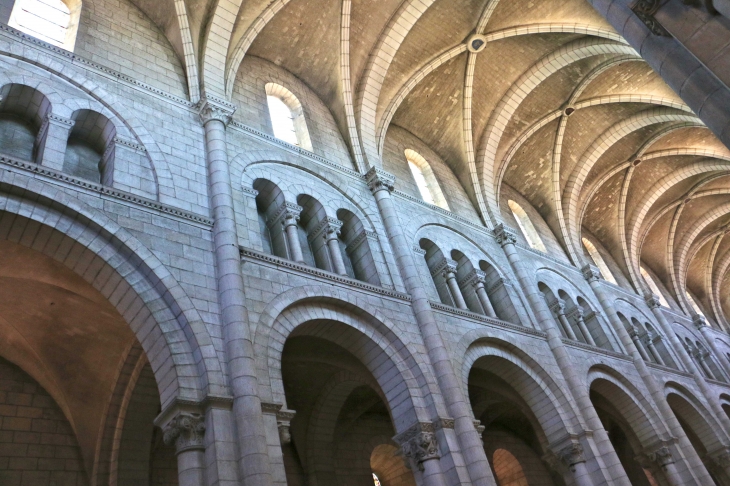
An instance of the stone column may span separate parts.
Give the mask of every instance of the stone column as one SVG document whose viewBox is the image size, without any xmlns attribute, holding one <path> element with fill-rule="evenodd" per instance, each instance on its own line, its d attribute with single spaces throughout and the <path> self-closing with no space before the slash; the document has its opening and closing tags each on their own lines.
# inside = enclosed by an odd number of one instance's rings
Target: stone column
<svg viewBox="0 0 730 486">
<path fill-rule="evenodd" d="M 630 486 L 630 483 L 614 449 L 591 401 L 584 382 L 577 376 L 573 362 L 566 349 L 552 314 L 548 307 L 543 295 L 538 289 L 534 278 L 525 269 L 521 261 L 515 245 L 517 239 L 514 231 L 501 224 L 495 228 L 495 235 L 497 242 L 501 245 L 520 284 L 525 293 L 537 320 L 542 329 L 547 335 L 548 344 L 567 384 L 569 390 L 576 402 L 576 413 L 583 417 L 586 426 L 593 431 L 593 440 L 598 451 L 594 456 L 598 466 L 605 470 L 604 476 L 607 481 L 612 480 L 614 484 Z"/>
<path fill-rule="evenodd" d="M 429 423 L 418 423 L 402 433 L 395 436 L 394 441 L 401 445 L 401 451 L 407 466 L 412 470 L 417 477 L 419 476 L 418 471 L 422 479 L 422 486 L 447 486 L 441 473 L 438 462 L 440 457 L 439 450 L 433 424 Z"/>
<path fill-rule="evenodd" d="M 163 439 L 166 445 L 175 445 L 178 469 L 179 486 L 201 486 L 205 485 L 204 478 L 205 465 L 204 456 L 204 434 L 206 429 L 203 415 L 195 413 L 180 412 L 174 417 L 163 430 Z"/>
<path fill-rule="evenodd" d="M 454 301 L 454 304 L 456 308 L 467 310 L 468 308 L 456 278 L 457 262 L 446 258 L 444 258 L 435 268 L 432 272 L 432 276 L 441 273 L 445 280 Z"/>
<path fill-rule="evenodd" d="M 631 358 L 637 371 L 656 404 L 658 415 L 663 418 L 669 433 L 679 439 L 679 445 L 677 449 L 683 459 L 682 463 L 684 475 L 692 477 L 696 484 L 704 485 L 712 482 L 707 471 L 666 400 L 663 390 L 659 385 L 650 371 L 644 358 L 616 313 L 612 302 L 604 291 L 600 281 L 602 277 L 599 271 L 595 266 L 588 264 L 582 268 L 582 272 L 598 299 L 609 321 Z M 677 466 L 672 466 L 675 471 Z"/>
<path fill-rule="evenodd" d="M 554 312 L 564 331 L 567 337 L 572 340 L 577 341 L 577 337 L 574 332 L 565 314 L 565 304 L 564 300 L 558 298 L 550 307 L 550 310 Z"/>
<path fill-rule="evenodd" d="M 654 341 L 660 337 L 658 336 L 654 336 L 647 330 L 646 346 L 651 354 L 657 362 L 661 365 L 666 366 L 666 364 L 655 346 Z"/>
<path fill-rule="evenodd" d="M 714 416 L 720 423 L 724 432 L 725 438 L 730 430 L 730 421 L 724 411 L 718 399 L 715 395 L 709 388 L 705 380 L 694 361 L 678 338 L 661 310 L 661 305 L 658 297 L 650 294 L 645 296 L 646 303 L 651 309 L 655 317 L 659 323 L 664 333 L 670 341 L 686 370 L 692 374 L 695 382 L 700 389 L 706 400 L 712 409 Z"/>
<path fill-rule="evenodd" d="M 708 365 L 708 360 L 711 359 L 708 351 L 698 346 L 695 356 L 697 360 L 708 377 L 715 380 L 720 380 L 713 371 L 709 364 Z"/>
<path fill-rule="evenodd" d="M 241 477 L 246 486 L 270 486 L 272 481 L 270 469 L 264 423 L 259 395 L 252 341 L 250 334 L 243 279 L 241 273 L 241 263 L 228 160 L 226 140 L 226 128 L 235 108 L 230 103 L 204 96 L 200 102 L 200 116 L 205 132 L 210 202 L 214 220 L 213 235 L 216 263 L 218 294 L 226 357 L 231 389 L 234 397 L 233 407 L 239 450 L 239 464 Z"/>
<path fill-rule="evenodd" d="M 377 168 L 371 168 L 366 175 L 367 182 L 375 198 L 392 248 L 407 290 L 412 298 L 412 307 L 424 341 L 425 346 L 447 409 L 454 419 L 454 427 L 469 476 L 474 486 L 491 486 L 496 485 L 480 437 L 476 432 L 473 421 L 473 412 L 455 371 L 433 312 L 431 308 L 411 251 L 412 245 L 408 243 L 402 231 L 402 226 L 391 198 L 394 182 L 394 177 Z"/>
<path fill-rule="evenodd" d="M 497 318 L 497 316 L 485 288 L 485 273 L 480 270 L 474 269 L 462 280 L 461 285 L 472 285 L 480 303 L 486 316 L 493 318 Z"/>
<path fill-rule="evenodd" d="M 628 332 L 630 337 L 642 359 L 645 361 L 651 361 L 649 356 L 646 351 L 642 345 L 638 332 L 633 326 Z"/>
<path fill-rule="evenodd" d="M 46 167 L 59 171 L 63 170 L 66 148 L 69 135 L 75 123 L 74 120 L 68 119 L 52 114 L 48 114 L 39 131 L 38 138 L 36 142 L 36 153 L 35 162 Z"/>
<path fill-rule="evenodd" d="M 712 331 L 707 324 L 705 317 L 697 314 L 693 315 L 693 323 L 702 335 L 710 348 L 721 364 L 726 374 L 730 372 L 730 362 L 725 354 L 720 351 L 717 347 L 714 336 L 712 335 Z"/>
<path fill-rule="evenodd" d="M 588 344 L 595 347 L 596 345 L 595 341 L 588 329 L 585 323 L 584 318 L 584 312 L 581 307 L 577 306 L 574 312 L 576 317 L 577 324 L 585 339 Z"/>
<path fill-rule="evenodd" d="M 339 220 L 337 225 L 330 223 L 325 230 L 325 238 L 333 268 L 333 272 L 342 275 L 347 276 L 347 271 L 344 262 L 338 238 L 342 224 Z"/>
<path fill-rule="evenodd" d="M 280 221 L 283 228 L 289 254 L 289 258 L 296 263 L 304 264 L 304 260 L 298 233 L 298 223 L 302 209 L 302 207 L 292 203 L 285 202 L 271 218 L 269 222 L 270 226 L 276 224 Z"/>
<path fill-rule="evenodd" d="M 663 445 L 649 452 L 645 452 L 646 457 L 658 468 L 663 472 L 668 483 L 672 486 L 681 486 L 685 484 L 685 482 L 677 471 L 673 455 L 668 447 Z M 711 478 L 708 477 L 709 483 L 700 483 L 704 485 L 713 484 Z"/>
</svg>

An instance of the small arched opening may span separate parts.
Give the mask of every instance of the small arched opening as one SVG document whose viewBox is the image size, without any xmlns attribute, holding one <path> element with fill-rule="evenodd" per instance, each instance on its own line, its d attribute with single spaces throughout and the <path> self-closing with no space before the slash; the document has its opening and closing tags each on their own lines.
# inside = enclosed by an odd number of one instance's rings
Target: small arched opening
<svg viewBox="0 0 730 486">
<path fill-rule="evenodd" d="M 7 84 L 0 89 L 0 151 L 8 156 L 22 160 L 39 162 L 39 147 L 42 136 L 41 129 L 47 122 L 47 117 L 51 112 L 51 103 L 43 93 L 29 86 L 18 84 Z"/>
<path fill-rule="evenodd" d="M 74 112 L 71 118 L 75 123 L 69 134 L 63 165 L 63 171 L 71 176 L 110 186 L 113 182 L 113 176 L 115 152 L 115 143 L 116 129 L 114 125 L 106 116 L 91 110 L 82 109 Z"/>
</svg>

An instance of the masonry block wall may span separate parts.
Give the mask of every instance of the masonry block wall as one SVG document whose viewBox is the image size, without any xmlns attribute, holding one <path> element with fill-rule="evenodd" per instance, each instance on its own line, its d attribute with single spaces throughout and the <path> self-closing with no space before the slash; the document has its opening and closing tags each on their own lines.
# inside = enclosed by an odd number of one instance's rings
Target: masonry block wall
<svg viewBox="0 0 730 486">
<path fill-rule="evenodd" d="M 254 44 L 230 79 L 229 100 L 192 89 L 195 75 L 222 68 L 210 59 L 201 71 L 186 69 L 187 40 L 168 37 L 143 11 L 125 0 L 84 1 L 74 55 L 2 25 L 0 30 L 0 186 L 0 241 L 55 264 L 19 277 L 0 267 L 4 296 L 0 316 L 0 368 L 0 484 L 14 486 L 30 484 L 257 485 L 251 456 L 265 457 L 265 485 L 372 485 L 374 472 L 383 486 L 462 484 L 599 485 L 658 478 L 658 484 L 730 484 L 730 415 L 716 413 L 730 407 L 730 340 L 718 321 L 702 328 L 660 283 L 670 307 L 656 307 L 632 287 L 621 252 L 603 245 L 602 234 L 583 233 L 595 244 L 619 283 L 613 286 L 573 260 L 555 229 L 550 204 L 535 205 L 516 188 L 502 180 L 495 206 L 504 227 L 485 222 L 468 171 L 458 173 L 424 140 L 394 122 L 383 131 L 382 154 L 368 163 L 396 177 L 388 189 L 387 174 L 357 170 L 364 156 L 352 148 L 352 133 L 363 129 L 334 109 L 339 95 L 310 85 L 267 56 L 266 46 Z M 126 330 L 114 339 L 102 329 L 82 330 L 13 290 L 17 278 L 58 286 L 66 303 L 90 302 Z M 85 397 L 51 372 L 65 359 L 47 363 L 36 356 L 59 339 L 75 340 L 88 367 L 65 374 L 105 372 L 107 386 L 91 391 L 105 406 L 93 419 L 78 415 Z M 301 102 L 312 151 L 275 138 L 265 90 L 267 82 L 283 85 Z M 450 210 L 426 203 L 404 155 L 409 148 L 428 161 Z M 512 199 L 523 208 L 548 251 L 532 249 L 507 203 Z M 90 113 L 109 122 L 115 135 L 104 138 L 72 131 Z M 93 370 L 104 352 L 120 356 L 118 365 Z M 200 114 L 207 101 L 226 113 L 211 121 Z M 222 171 L 231 179 L 226 191 L 211 198 Z M 97 172 L 74 170 L 96 156 L 102 163 Z M 241 257 L 230 270 L 220 258 L 226 249 Z M 246 442 L 242 435 L 253 422 L 258 443 Z M 241 293 L 222 289 L 241 276 Z M 225 172 L 210 162 L 225 152 Z M 214 139 L 212 124 L 221 122 L 223 139 Z M 586 22 L 599 17 L 593 10 L 578 16 Z M 234 236 L 223 250 L 221 231 Z M 336 8 L 326 13 L 347 25 Z M 504 11 L 496 17 L 498 26 L 510 16 Z M 230 196 L 231 207 L 221 210 L 221 200 Z M 0 20 L 10 7 L 0 3 Z"/>
</svg>

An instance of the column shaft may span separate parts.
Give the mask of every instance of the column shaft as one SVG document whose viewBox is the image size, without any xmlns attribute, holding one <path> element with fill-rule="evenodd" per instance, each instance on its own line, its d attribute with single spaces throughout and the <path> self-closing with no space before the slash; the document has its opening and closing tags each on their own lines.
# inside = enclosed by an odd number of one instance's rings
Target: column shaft
<svg viewBox="0 0 730 486">
<path fill-rule="evenodd" d="M 303 254 L 298 234 L 297 222 L 294 216 L 288 217 L 285 220 L 284 225 L 287 242 L 289 248 L 290 258 L 297 263 L 304 263 Z"/>
<path fill-rule="evenodd" d="M 483 283 L 480 282 L 475 285 L 475 290 L 478 298 L 483 309 L 488 317 L 496 318 L 497 316 L 495 311 L 489 298 Z"/>
<path fill-rule="evenodd" d="M 447 284 L 454 300 L 455 305 L 457 308 L 466 310 L 468 307 L 465 301 L 462 293 L 455 276 L 453 272 L 446 272 L 445 277 Z"/>
<path fill-rule="evenodd" d="M 204 453 L 201 449 L 185 450 L 177 454 L 178 476 L 179 486 L 202 486 L 205 484 L 204 477 L 205 462 L 204 461 Z"/>
<path fill-rule="evenodd" d="M 564 313 L 558 313 L 558 318 L 568 338 L 572 340 L 577 341 L 577 337 L 573 330 L 571 325 Z"/>
<path fill-rule="evenodd" d="M 326 237 L 327 239 L 327 244 L 333 266 L 333 271 L 340 275 L 347 275 L 347 273 L 336 233 L 328 233 Z"/>
<path fill-rule="evenodd" d="M 592 346 L 596 346 L 595 340 L 593 338 L 588 329 L 582 316 L 578 315 L 577 322 L 578 326 L 585 338 L 587 343 Z"/>
<path fill-rule="evenodd" d="M 216 116 L 205 116 L 206 109 L 210 109 L 206 101 L 201 112 L 204 122 L 208 167 L 210 199 L 214 222 L 213 233 L 220 309 L 230 383 L 234 398 L 233 409 L 235 418 L 239 448 L 239 467 L 245 486 L 269 486 L 272 481 L 270 470 L 263 417 L 259 395 L 252 341 L 250 335 L 247 312 L 244 301 L 245 295 L 233 201 L 226 143 L 225 123 Z"/>
<path fill-rule="evenodd" d="M 496 484 L 480 438 L 476 431 L 473 421 L 473 413 L 455 372 L 447 350 L 429 303 L 409 245 L 402 231 L 402 227 L 391 198 L 392 182 L 383 179 L 374 168 L 368 174 L 370 187 L 374 194 L 392 248 L 395 253 L 397 263 L 407 289 L 412 298 L 412 307 L 418 324 L 440 389 L 449 412 L 454 419 L 454 428 L 468 472 L 474 486 L 492 486 Z"/>
</svg>

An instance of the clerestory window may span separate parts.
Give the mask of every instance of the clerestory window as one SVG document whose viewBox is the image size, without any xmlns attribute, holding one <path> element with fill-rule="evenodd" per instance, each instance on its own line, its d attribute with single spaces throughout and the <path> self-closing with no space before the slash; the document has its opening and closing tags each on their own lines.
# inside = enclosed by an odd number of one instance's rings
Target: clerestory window
<svg viewBox="0 0 730 486">
<path fill-rule="evenodd" d="M 410 170 L 423 200 L 428 203 L 435 205 L 447 210 L 451 210 L 450 209 L 431 167 L 429 163 L 418 153 L 410 149 L 406 149 L 405 154 Z"/>
<path fill-rule="evenodd" d="M 307 127 L 301 103 L 293 93 L 284 87 L 275 83 L 268 83 L 265 87 L 267 98 L 268 109 L 275 137 L 288 143 L 299 146 L 307 150 L 312 150 L 311 139 Z"/>
<path fill-rule="evenodd" d="M 17 0 L 13 8 L 9 21 L 10 26 L 48 43 L 73 52 L 78 25 L 81 4 L 80 0 L 74 3 L 71 9 L 67 3 L 60 0 Z"/>
<path fill-rule="evenodd" d="M 513 200 L 509 200 L 508 205 L 512 212 L 521 231 L 532 248 L 543 252 L 547 252 L 546 248 L 533 224 L 527 214 L 521 206 Z"/>
<path fill-rule="evenodd" d="M 688 290 L 685 290 L 685 295 L 695 313 L 703 317 L 707 317 L 705 315 L 694 298 L 689 292 Z"/>
<path fill-rule="evenodd" d="M 618 285 L 615 279 L 602 256 L 593 243 L 586 238 L 582 238 L 582 242 L 584 246 L 588 252 L 591 258 L 600 271 L 604 278 L 608 281 L 612 283 Z"/>
<path fill-rule="evenodd" d="M 660 304 L 665 307 L 670 307 L 666 299 L 656 283 L 649 273 L 645 269 L 643 266 L 640 266 L 640 272 L 645 281 L 653 294 L 659 296 Z"/>
</svg>

